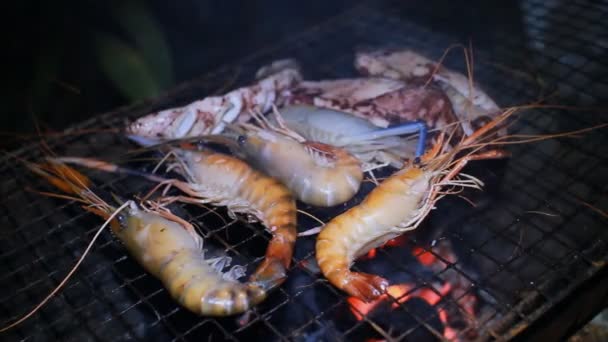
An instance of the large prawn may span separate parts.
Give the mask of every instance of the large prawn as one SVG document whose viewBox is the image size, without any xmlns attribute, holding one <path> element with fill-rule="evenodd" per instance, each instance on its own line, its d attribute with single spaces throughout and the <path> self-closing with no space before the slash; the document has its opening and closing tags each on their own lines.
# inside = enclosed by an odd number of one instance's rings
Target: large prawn
<svg viewBox="0 0 608 342">
<path fill-rule="evenodd" d="M 286 278 L 287 270 L 290 266 L 297 234 L 296 226 L 297 208 L 290 191 L 280 182 L 257 171 L 238 158 L 208 150 L 201 151 L 195 150 L 190 146 L 186 149 L 172 149 L 169 153 L 175 156 L 176 162 L 171 166 L 184 177 L 185 181 L 174 179 L 164 179 L 151 175 L 139 174 L 159 184 L 153 191 L 165 186 L 173 186 L 182 191 L 184 195 L 163 197 L 156 202 L 162 206 L 177 201 L 201 205 L 208 204 L 227 207 L 231 215 L 238 213 L 245 214 L 260 221 L 273 236 L 267 248 L 265 258 L 252 275 L 250 281 L 268 291 L 282 284 Z M 64 157 L 59 160 L 112 172 L 129 171 L 116 165 L 93 159 Z"/>
<path fill-rule="evenodd" d="M 426 146 L 426 126 L 423 121 L 405 123 L 389 128 L 380 128 L 374 125 L 367 120 L 341 111 L 311 106 L 288 106 L 281 108 L 279 116 L 287 128 L 294 131 L 307 140 L 319 142 L 337 147 L 343 148 L 360 160 L 364 172 L 369 171 L 388 165 L 399 168 L 407 161 L 421 156 Z M 417 138 L 418 144 L 414 141 L 416 137 L 411 133 L 419 133 Z M 271 116 L 275 121 L 279 121 L 275 116 Z M 410 135 L 405 137 L 399 137 L 402 135 Z"/>
<path fill-rule="evenodd" d="M 318 142 L 307 141 L 285 127 L 276 127 L 262 119 L 259 123 L 263 125 L 242 124 L 238 141 L 239 146 L 238 150 L 256 167 L 285 184 L 302 202 L 317 206 L 328 207 L 344 203 L 353 197 L 359 190 L 363 177 L 361 162 L 347 151 L 341 148 Z"/>
<path fill-rule="evenodd" d="M 241 283 L 236 280 L 244 274 L 244 266 L 234 266 L 226 273 L 221 272 L 231 261 L 229 257 L 206 259 L 202 248 L 203 240 L 196 232 L 191 224 L 165 210 L 156 210 L 139 206 L 134 201 L 128 201 L 120 208 L 127 208 L 116 214 L 116 208 L 102 199 L 90 189 L 91 183 L 89 179 L 77 171 L 57 161 L 53 161 L 45 164 L 28 164 L 29 168 L 58 188 L 83 203 L 85 209 L 105 219 L 110 219 L 111 228 L 115 236 L 121 241 L 132 256 L 150 273 L 163 282 L 170 295 L 182 305 L 194 313 L 209 316 L 226 316 L 244 312 L 265 299 L 267 294 L 263 288 L 254 283 Z M 58 197 L 66 197 L 61 195 L 54 195 Z"/>
<path fill-rule="evenodd" d="M 416 228 L 440 199 L 444 196 L 464 187 L 481 188 L 484 183 L 460 172 L 469 161 L 475 160 L 507 157 L 507 152 L 499 150 L 483 150 L 484 147 L 509 143 L 520 143 L 526 140 L 509 140 L 508 136 L 491 139 L 496 136 L 496 127 L 516 110 L 511 108 L 450 148 L 449 139 L 444 142 L 444 135 L 440 135 L 434 148 L 427 153 L 419 164 L 413 163 L 392 175 L 371 191 L 361 203 L 328 222 L 319 234 L 316 244 L 316 257 L 322 273 L 332 284 L 351 295 L 369 302 L 381 295 L 388 288 L 388 281 L 377 275 L 353 272 L 350 268 L 355 259 L 372 249 L 405 232 Z M 531 141 L 583 132 L 581 131 L 537 137 Z"/>
</svg>

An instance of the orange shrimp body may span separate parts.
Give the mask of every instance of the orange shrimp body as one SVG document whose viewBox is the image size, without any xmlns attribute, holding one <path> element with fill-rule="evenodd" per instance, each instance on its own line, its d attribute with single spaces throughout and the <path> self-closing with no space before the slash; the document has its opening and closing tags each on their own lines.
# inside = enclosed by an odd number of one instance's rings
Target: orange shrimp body
<svg viewBox="0 0 608 342">
<path fill-rule="evenodd" d="M 431 185 L 432 174 L 425 172 L 419 168 L 415 167 L 402 170 L 392 176 L 378 186 L 358 205 L 331 220 L 323 229 L 319 235 L 316 244 L 316 257 L 321 270 L 324 275 L 332 284 L 353 296 L 369 301 L 381 295 L 389 285 L 385 279 L 375 275 L 351 272 L 350 268 L 354 260 L 371 249 L 381 246 L 387 241 L 402 234 L 406 229 L 403 224 L 414 220 L 420 213 L 421 205 L 428 196 Z"/>
<path fill-rule="evenodd" d="M 343 149 L 316 142 L 309 142 L 301 143 L 287 136 L 267 130 L 254 130 L 240 137 L 239 142 L 247 157 L 256 166 L 269 175 L 278 179 L 294 192 L 298 199 L 305 203 L 317 206 L 326 207 L 334 206 L 345 202 L 352 198 L 358 191 L 363 178 L 363 172 L 359 160 Z"/>
<path fill-rule="evenodd" d="M 513 113 L 512 111 L 502 114 L 462 140 L 452 148 L 449 140 L 444 143 L 444 134 L 440 135 L 435 147 L 424 156 L 421 165 L 407 166 L 394 174 L 371 191 L 361 203 L 331 220 L 319 234 L 316 245 L 316 257 L 322 273 L 332 284 L 353 296 L 369 302 L 381 295 L 388 288 L 388 281 L 376 275 L 352 272 L 350 268 L 354 260 L 361 255 L 406 231 L 415 229 L 432 209 L 437 201 L 447 194 L 439 191 L 446 187 L 451 187 L 453 191 L 467 187 L 481 189 L 483 183 L 474 177 L 462 175 L 461 171 L 470 160 L 505 158 L 509 153 L 501 150 L 491 150 L 480 152 L 481 145 L 475 142 L 484 138 L 490 133 L 496 134 L 495 127 Z M 457 156 L 464 151 L 464 156 Z M 490 140 L 486 145 L 492 145 Z"/>
<path fill-rule="evenodd" d="M 221 272 L 230 262 L 230 258 L 225 256 L 206 260 L 202 247 L 203 241 L 190 224 L 167 212 L 159 212 L 152 210 L 145 211 L 129 200 L 128 209 L 119 213 L 119 219 L 114 219 L 111 223 L 113 233 L 125 246 L 131 256 L 135 258 L 141 266 L 162 282 L 172 297 L 189 310 L 199 315 L 214 316 L 224 316 L 243 313 L 266 298 L 266 292 L 258 285 L 251 283 L 241 283 L 235 280 L 245 273 L 243 266 L 235 266 L 225 273 Z M 63 164 L 54 162 L 47 164 L 29 164 L 29 168 L 63 191 L 78 197 L 88 211 L 107 219 L 117 210 L 89 190 L 90 182 L 87 177 Z"/>
<path fill-rule="evenodd" d="M 190 175 L 189 184 L 194 196 L 200 198 L 205 202 L 217 205 L 227 206 L 231 211 L 250 214 L 258 218 L 273 236 L 268 246 L 264 260 L 252 276 L 251 280 L 266 289 L 272 288 L 280 284 L 285 280 L 286 272 L 290 265 L 297 233 L 296 227 L 297 213 L 296 205 L 290 191 L 280 182 L 257 171 L 241 160 L 230 156 L 218 153 L 181 150 L 178 154 L 180 159 L 186 164 L 188 170 L 185 174 Z"/>
<path fill-rule="evenodd" d="M 233 270 L 225 274 L 221 274 L 217 267 L 213 267 L 209 260 L 205 259 L 200 238 L 195 238 L 183 227 L 177 223 L 154 214 L 136 211 L 128 215 L 125 226 L 113 230 L 115 234 L 125 245 L 130 254 L 149 272 L 163 282 L 171 296 L 183 306 L 195 313 L 208 316 L 226 316 L 244 312 L 265 299 L 266 293 L 262 288 L 250 283 L 241 283 L 235 280 L 234 270 L 241 266 L 236 266 Z M 223 256 L 224 261 L 216 261 L 217 265 L 230 259 Z"/>
</svg>

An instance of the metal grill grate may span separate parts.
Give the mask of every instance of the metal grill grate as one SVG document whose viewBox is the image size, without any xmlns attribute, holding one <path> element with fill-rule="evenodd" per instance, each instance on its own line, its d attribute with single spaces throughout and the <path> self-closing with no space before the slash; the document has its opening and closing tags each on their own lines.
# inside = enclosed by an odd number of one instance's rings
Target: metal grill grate
<svg viewBox="0 0 608 342">
<path fill-rule="evenodd" d="M 399 330 L 384 329 L 377 316 L 369 315 L 358 321 L 350 311 L 346 296 L 321 279 L 308 264 L 314 257 L 314 238 L 300 238 L 288 282 L 254 310 L 249 320 L 203 318 L 192 315 L 172 301 L 160 283 L 142 270 L 109 233 L 105 233 L 68 286 L 35 316 L 6 334 L 7 339 L 34 340 L 56 339 L 85 340 L 211 340 L 265 338 L 269 340 L 355 340 L 368 336 L 413 340 L 425 338 L 441 339 L 445 332 L 440 320 L 441 312 L 455 313 L 462 321 L 457 338 L 501 339 L 514 337 L 565 301 L 577 288 L 606 271 L 604 264 L 608 257 L 606 219 L 585 204 L 606 210 L 607 176 L 607 134 L 604 130 L 591 132 L 582 139 L 563 139 L 510 147 L 514 157 L 505 162 L 480 163 L 469 170 L 488 182 L 485 193 L 466 193 L 478 206 L 472 207 L 457 198 L 445 199 L 420 229 L 410 234 L 404 246 L 380 250 L 376 258 L 356 264 L 362 269 L 381 267 L 395 276 L 394 281 L 412 283 L 409 295 L 426 289 L 441 298 L 435 306 L 414 305 L 409 300 L 388 314 L 399 317 Z M 599 106 L 608 92 L 606 56 L 606 24 L 599 20 L 608 13 L 608 6 L 580 1 L 567 2 L 528 1 L 522 4 L 526 37 L 517 37 L 508 32 L 499 33 L 500 40 L 476 49 L 475 78 L 502 106 L 524 104 L 557 90 L 549 102 L 579 106 Z M 82 211 L 77 204 L 45 198 L 24 190 L 28 187 L 43 189 L 41 182 L 13 163 L 12 155 L 32 161 L 41 156 L 38 145 L 30 145 L 4 158 L 1 168 L 3 197 L 0 201 L 0 263 L 4 266 L 0 277 L 2 322 L 11 321 L 40 301 L 62 279 L 98 228 L 100 220 Z M 363 4 L 296 37 L 183 86 L 157 100 L 101 116 L 73 128 L 117 128 L 127 119 L 164 107 L 181 104 L 212 93 L 236 78 L 232 86 L 248 83 L 257 67 L 281 57 L 296 57 L 302 64 L 305 76 L 310 79 L 353 76 L 352 59 L 354 48 L 363 45 L 406 46 L 436 58 L 454 41 L 452 37 L 400 19 L 398 7 Z M 187 207 L 182 214 L 202 227 L 208 249 L 224 250 L 251 270 L 261 259 L 269 237 L 260 226 L 230 221 L 222 208 L 209 211 Z M 514 133 L 548 133 L 588 127 L 607 120 L 597 112 L 550 109 L 528 110 L 513 128 Z M 51 137 L 47 143 L 58 154 L 114 158 L 130 145 L 125 139 L 108 133 Z M 146 191 L 151 185 L 132 178 L 96 174 L 92 177 L 105 189 L 127 195 Z M 457 279 L 464 284 L 460 295 L 444 295 L 438 286 L 448 279 Z M 412 254 L 429 253 L 439 260 L 434 267 L 423 267 Z M 446 63 L 455 69 L 464 70 L 462 58 L 452 53 Z M 464 306 L 471 294 L 477 301 L 477 311 L 471 315 Z M 324 220 L 338 213 L 303 207 Z M 301 231 L 315 224 L 301 215 Z M 445 246 L 449 247 L 456 259 L 446 259 Z"/>
</svg>

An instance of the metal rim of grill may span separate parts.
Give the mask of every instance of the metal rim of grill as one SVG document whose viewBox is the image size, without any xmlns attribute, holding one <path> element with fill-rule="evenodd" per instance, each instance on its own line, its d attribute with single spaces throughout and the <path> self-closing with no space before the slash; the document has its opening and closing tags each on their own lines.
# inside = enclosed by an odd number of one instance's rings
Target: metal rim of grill
<svg viewBox="0 0 608 342">
<path fill-rule="evenodd" d="M 440 204 L 420 229 L 408 235 L 407 245 L 399 247 L 405 255 L 417 247 L 441 260 L 442 270 L 423 273 L 408 270 L 409 263 L 395 259 L 395 250 L 380 250 L 377 260 L 389 263 L 398 274 L 415 286 L 409 293 L 426 288 L 441 297 L 432 314 L 421 314 L 402 302 L 397 310 L 412 320 L 396 336 L 390 331 L 376 331 L 380 337 L 409 340 L 422 335 L 441 340 L 443 334 L 435 323 L 441 309 L 458 311 L 477 333 L 476 339 L 488 340 L 530 336 L 553 326 L 550 317 L 571 317 L 571 312 L 581 308 L 587 316 L 599 308 L 591 296 L 606 282 L 607 243 L 606 218 L 590 207 L 602 209 L 602 197 L 606 190 L 606 130 L 598 130 L 577 139 L 561 139 L 508 147 L 514 156 L 506 162 L 493 165 L 482 163 L 479 172 L 491 179 L 487 193 L 470 195 L 481 204 L 475 209 L 453 198 Z M 76 340 L 136 339 L 149 340 L 243 339 L 262 336 L 275 340 L 305 340 L 317 337 L 329 340 L 351 340 L 377 326 L 371 317 L 341 323 L 350 314 L 346 296 L 302 265 L 314 257 L 314 238 L 299 238 L 288 282 L 256 308 L 245 325 L 239 325 L 235 318 L 211 318 L 194 316 L 171 300 L 162 285 L 134 262 L 115 238 L 105 232 L 72 281 L 35 316 L 4 335 L 10 339 L 31 340 L 64 338 Z M 3 324 L 16 319 L 40 301 L 66 274 L 99 226 L 99 220 L 68 201 L 49 199 L 24 190 L 28 186 L 39 190 L 43 185 L 13 161 L 14 156 L 32 161 L 43 156 L 39 145 L 32 144 L 3 157 L 0 209 L 3 232 L 0 237 L 1 287 L 5 290 L 0 300 Z M 72 128 L 67 133 L 86 128 L 115 128 L 124 125 L 125 120 L 212 94 L 237 75 L 233 87 L 250 83 L 257 68 L 279 58 L 294 57 L 302 63 L 305 79 L 321 79 L 356 76 L 352 66 L 353 50 L 362 45 L 406 46 L 436 59 L 454 42 L 448 37 L 399 18 L 391 7 L 381 9 L 364 3 L 313 29 L 179 87 L 158 99 L 99 116 Z M 533 102 L 541 91 L 558 90 L 551 103 L 578 106 L 598 106 L 608 91 L 608 83 L 596 74 L 606 73 L 606 48 L 594 45 L 594 30 L 581 27 L 576 19 L 566 24 L 558 19 L 563 14 L 543 11 L 547 6 L 535 0 L 522 4 L 528 29 L 528 46 L 505 33 L 504 42 L 476 50 L 475 78 L 503 106 Z M 260 226 L 230 220 L 220 207 L 208 211 L 185 206 L 186 217 L 197 223 L 215 252 L 225 251 L 250 269 L 260 261 L 269 238 Z M 545 133 L 567 131 L 597 125 L 607 118 L 594 111 L 546 108 L 527 110 L 512 128 L 512 133 Z M 48 138 L 47 144 L 57 154 L 115 157 L 129 144 L 124 138 L 105 133 Z M 472 283 L 462 296 L 473 293 L 484 306 L 483 317 L 468 317 L 457 297 L 443 296 L 435 284 L 455 275 Z M 131 195 L 150 189 L 150 184 L 133 178 L 95 173 L 93 177 L 104 189 Z M 443 258 L 434 243 L 447 239 L 458 256 L 456 263 Z M 536 74 L 517 77 L 504 66 L 522 66 L 533 62 Z M 608 11 L 606 7 L 574 3 L 570 5 L 583 17 L 594 11 Z M 454 53 L 446 60 L 448 66 L 464 72 L 463 60 Z M 305 208 L 326 220 L 339 212 Z M 555 35 L 547 27 L 554 19 L 565 27 Z M 301 216 L 301 231 L 315 224 Z M 539 90 L 537 79 L 548 86 Z M 429 239 L 429 231 L 440 235 Z M 580 36 L 574 36 L 573 30 L 581 30 Z"/>
</svg>

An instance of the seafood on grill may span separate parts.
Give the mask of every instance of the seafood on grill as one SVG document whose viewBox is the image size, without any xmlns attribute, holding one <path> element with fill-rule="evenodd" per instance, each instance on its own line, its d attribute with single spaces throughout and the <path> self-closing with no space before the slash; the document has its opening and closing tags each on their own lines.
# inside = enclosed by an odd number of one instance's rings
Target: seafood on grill
<svg viewBox="0 0 608 342">
<path fill-rule="evenodd" d="M 482 189 L 483 184 L 480 180 L 461 172 L 468 162 L 476 160 L 504 158 L 510 156 L 507 151 L 499 149 L 487 149 L 510 144 L 519 144 L 575 135 L 608 126 L 604 124 L 575 131 L 545 135 L 501 135 L 500 130 L 503 123 L 521 108 L 514 107 L 505 111 L 466 137 L 461 137 L 457 143 L 449 142 L 458 136 L 450 132 L 447 139 L 445 131 L 439 135 L 433 148 L 426 153 L 419 163 L 410 163 L 386 179 L 370 192 L 361 203 L 329 221 L 320 231 L 316 244 L 316 256 L 321 272 L 333 285 L 353 296 L 365 301 L 374 300 L 388 288 L 388 281 L 377 275 L 353 272 L 349 269 L 356 258 L 406 232 L 417 228 L 439 200 L 447 195 L 460 193 L 464 188 Z"/>
<path fill-rule="evenodd" d="M 269 75 L 250 86 L 240 88 L 229 92 L 221 96 L 210 96 L 182 107 L 163 110 L 146 115 L 129 124 L 126 129 L 126 134 L 160 140 L 169 140 L 208 134 L 214 134 L 222 132 L 226 124 L 233 122 L 240 115 L 249 111 L 260 112 L 266 112 L 274 105 L 280 104 L 282 92 L 292 87 L 301 80 L 300 73 L 296 69 L 286 68 Z"/>
<path fill-rule="evenodd" d="M 202 248 L 203 240 L 196 232 L 192 225 L 166 210 L 138 205 L 131 200 L 124 205 L 126 209 L 117 214 L 110 224 L 113 233 L 124 245 L 128 251 L 142 267 L 161 281 L 172 297 L 189 310 L 199 315 L 212 316 L 224 316 L 243 313 L 266 298 L 266 291 L 256 283 L 242 283 L 236 280 L 245 274 L 245 268 L 238 265 L 234 266 L 227 272 L 221 273 L 232 262 L 228 255 L 207 260 Z M 83 208 L 107 220 L 117 209 L 102 199 L 90 189 L 91 183 L 89 179 L 74 169 L 57 161 L 52 161 L 44 164 L 30 165 L 30 169 L 61 190 L 72 196 L 76 196 L 76 200 L 84 204 Z"/>
<path fill-rule="evenodd" d="M 470 176 L 461 173 L 462 168 L 471 160 L 506 157 L 506 152 L 498 150 L 480 151 L 479 140 L 488 138 L 496 125 L 505 120 L 509 113 L 505 113 L 450 148 L 449 140 L 444 142 L 444 135 L 440 135 L 434 148 L 427 153 L 420 164 L 410 164 L 386 179 L 367 195 L 361 203 L 329 221 L 321 231 L 316 241 L 316 257 L 322 273 L 333 285 L 353 296 L 366 301 L 371 301 L 384 293 L 388 286 L 388 281 L 377 275 L 353 272 L 349 269 L 356 258 L 394 238 L 418 226 L 434 206 L 444 195 L 456 192 L 464 187 L 481 188 L 482 182 Z"/>
<path fill-rule="evenodd" d="M 344 203 L 353 197 L 359 190 L 363 177 L 361 162 L 354 156 L 344 149 L 319 142 L 307 141 L 285 127 L 277 127 L 260 118 L 260 125 L 246 124 L 240 125 L 241 132 L 237 139 L 239 147 L 237 153 L 242 153 L 252 165 L 284 183 L 294 194 L 298 199 L 305 203 L 322 207 L 329 207 Z"/>
<path fill-rule="evenodd" d="M 258 219 L 272 235 L 266 251 L 265 257 L 250 278 L 250 282 L 267 291 L 277 287 L 285 281 L 287 271 L 291 263 L 297 233 L 296 228 L 297 208 L 291 193 L 282 183 L 255 170 L 242 160 L 228 155 L 207 150 L 200 151 L 184 143 L 181 149 L 175 148 L 169 152 L 176 160 L 170 167 L 185 177 L 185 181 L 174 179 L 162 179 L 154 175 L 140 174 L 150 180 L 158 183 L 151 193 L 162 187 L 174 186 L 185 194 L 174 196 L 164 196 L 156 200 L 161 207 L 176 201 L 201 205 L 208 204 L 227 207 L 232 218 L 236 213 L 246 215 L 251 219 Z M 54 159 L 111 172 L 133 172 L 113 164 L 93 159 L 70 157 Z"/>
<path fill-rule="evenodd" d="M 258 219 L 273 236 L 267 247 L 265 257 L 249 280 L 268 290 L 277 287 L 285 281 L 287 271 L 290 266 L 297 234 L 296 226 L 297 222 L 297 211 L 295 201 L 290 191 L 276 179 L 269 177 L 254 169 L 244 161 L 228 155 L 207 151 L 177 150 L 175 153 L 181 167 L 177 168 L 187 180 L 187 183 L 172 180 L 172 184 L 186 192 L 191 198 L 180 197 L 179 200 L 195 203 L 209 203 L 214 205 L 225 206 L 233 213 L 239 213 L 248 214 Z"/>
<path fill-rule="evenodd" d="M 312 106 L 297 105 L 283 107 L 278 115 L 286 127 L 298 134 L 308 141 L 314 141 L 338 147 L 343 148 L 360 160 L 364 172 L 388 165 L 399 168 L 407 161 L 420 156 L 426 144 L 426 128 L 423 122 L 419 122 L 403 124 L 387 129 L 381 129 L 366 120 L 344 112 Z M 401 135 L 410 134 L 419 131 L 418 144 L 415 143 L 415 136 L 401 137 Z M 276 116 L 270 116 L 271 122 L 278 124 Z"/>
<path fill-rule="evenodd" d="M 294 88 L 286 98 L 285 103 L 296 105 L 309 105 L 346 112 L 369 121 L 376 126 L 385 128 L 391 125 L 420 120 L 424 121 L 429 128 L 441 128 L 459 119 L 454 115 L 450 101 L 443 91 L 434 85 L 425 86 L 411 85 L 401 80 L 379 77 L 366 77 L 364 78 L 356 78 L 318 81 L 302 81 Z"/>
<path fill-rule="evenodd" d="M 494 100 L 477 84 L 464 75 L 449 69 L 436 63 L 424 56 L 411 50 L 380 50 L 357 52 L 355 58 L 355 67 L 364 75 L 372 77 L 384 77 L 397 80 L 401 80 L 411 84 L 425 85 L 431 80 L 440 86 L 449 99 L 456 115 L 463 124 L 465 134 L 470 135 L 475 127 L 483 124 L 499 113 L 500 109 Z"/>
<path fill-rule="evenodd" d="M 232 91 L 222 96 L 211 96 L 181 108 L 170 109 L 147 115 L 135 121 L 127 127 L 127 134 L 161 140 L 173 139 L 200 135 L 221 133 L 227 125 L 236 121 L 240 123 L 251 121 L 253 113 L 267 114 L 273 106 L 306 105 L 345 112 L 364 119 L 381 128 L 412 121 L 421 120 L 431 129 L 442 128 L 451 123 L 462 121 L 465 133 L 471 133 L 467 120 L 461 120 L 464 115 L 455 115 L 450 99 L 463 101 L 461 97 L 447 95 L 466 91 L 461 88 L 467 77 L 450 71 L 445 71 L 436 77 L 450 82 L 423 84 L 418 83 L 419 78 L 401 76 L 394 73 L 385 72 L 390 66 L 382 60 L 372 60 L 376 64 L 386 68 L 365 68 L 364 62 L 369 60 L 358 55 L 356 64 L 366 77 L 314 81 L 302 79 L 299 66 L 294 59 L 279 60 L 261 68 L 256 75 L 261 78 L 252 85 Z M 476 99 L 485 93 L 475 92 Z M 485 108 L 483 101 L 480 108 Z M 421 59 L 414 54 L 413 58 Z M 486 100 L 491 101 L 486 95 Z M 470 115 L 464 119 L 470 119 Z"/>
</svg>

